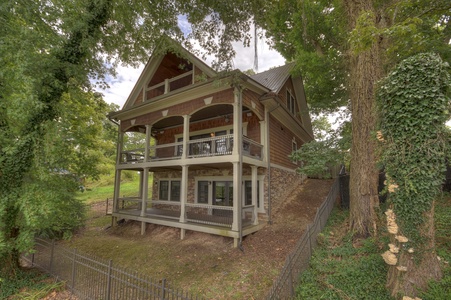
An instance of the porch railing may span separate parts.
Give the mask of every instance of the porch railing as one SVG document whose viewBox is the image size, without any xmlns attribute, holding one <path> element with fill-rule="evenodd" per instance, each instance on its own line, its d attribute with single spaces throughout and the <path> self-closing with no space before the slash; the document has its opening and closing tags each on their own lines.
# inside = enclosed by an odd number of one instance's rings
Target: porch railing
<svg viewBox="0 0 451 300">
<path fill-rule="evenodd" d="M 221 155 L 225 155 L 232 154 L 233 146 L 233 134 L 218 136 L 213 137 L 193 140 L 188 141 L 188 148 L 189 150 L 188 157 L 200 157 Z"/>
<path fill-rule="evenodd" d="M 145 153 L 145 149 L 143 148 L 138 148 L 136 149 L 126 150 L 121 152 L 120 155 L 120 163 L 133 163 L 142 162 L 144 161 Z"/>
<path fill-rule="evenodd" d="M 135 163 L 151 161 L 159 161 L 179 159 L 182 157 L 183 149 L 183 142 L 162 144 L 149 147 L 149 157 L 145 160 L 145 149 L 141 148 L 123 151 L 121 152 L 120 163 Z M 218 136 L 193 140 L 188 141 L 188 158 L 198 158 L 216 156 L 228 155 L 232 154 L 234 143 L 233 134 Z M 263 159 L 263 146 L 257 142 L 244 136 L 243 135 L 242 150 L 243 155 L 246 156 L 261 160 Z"/>
<path fill-rule="evenodd" d="M 231 227 L 233 222 L 233 207 L 202 204 L 186 203 L 186 215 L 187 221 L 209 225 L 219 225 L 227 227 Z"/>
<path fill-rule="evenodd" d="M 263 146 L 260 144 L 246 137 L 243 137 L 243 155 L 257 159 L 262 160 L 263 158 Z"/>
<path fill-rule="evenodd" d="M 158 145 L 150 147 L 149 156 L 149 160 L 152 161 L 168 160 L 173 159 L 180 159 L 182 154 L 183 144 L 182 142 L 174 142 L 176 143 L 171 143 Z"/>
<path fill-rule="evenodd" d="M 148 100 L 167 93 L 181 88 L 189 85 L 193 83 L 193 71 L 190 71 L 177 76 L 170 79 L 166 79 L 166 80 L 160 83 L 147 88 L 146 91 L 146 100 Z"/>
</svg>

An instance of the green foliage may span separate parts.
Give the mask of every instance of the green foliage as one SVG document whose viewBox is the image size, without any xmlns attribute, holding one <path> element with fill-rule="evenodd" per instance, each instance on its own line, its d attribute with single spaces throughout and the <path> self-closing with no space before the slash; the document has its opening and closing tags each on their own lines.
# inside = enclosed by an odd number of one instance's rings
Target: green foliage
<svg viewBox="0 0 451 300">
<path fill-rule="evenodd" d="M 445 154 L 447 150 L 445 138 L 445 123 L 449 118 L 449 107 L 450 103 L 449 90 L 451 82 L 447 71 L 448 65 L 441 60 L 436 54 L 419 54 L 402 62 L 383 82 L 378 93 L 380 112 L 380 127 L 384 140 L 381 144 L 382 152 L 382 160 L 388 176 L 389 184 L 395 184 L 399 187 L 390 196 L 396 216 L 400 222 L 402 230 L 407 236 L 419 242 L 419 234 L 418 230 L 423 221 L 423 214 L 430 209 L 432 201 L 436 198 L 443 180 Z"/>
<path fill-rule="evenodd" d="M 332 143 L 329 141 L 315 141 L 315 140 L 304 144 L 296 151 L 290 155 L 290 159 L 294 161 L 299 161 L 303 162 L 302 166 L 298 170 L 299 173 L 309 176 L 315 176 L 322 175 L 326 178 L 330 178 L 329 168 L 336 166 L 343 162 L 343 155 L 339 149 L 333 147 Z"/>
<path fill-rule="evenodd" d="M 448 193 L 440 197 L 436 202 L 434 219 L 435 233 L 435 237 L 438 256 L 441 258 L 441 265 L 443 272 L 443 276 L 441 280 L 437 282 L 435 281 L 430 282 L 428 288 L 420 296 L 422 299 L 447 300 L 451 294 L 451 267 L 449 263 L 451 260 L 451 238 L 449 234 L 449 224 L 451 224 L 451 194 Z"/>
<path fill-rule="evenodd" d="M 346 220 L 348 216 L 345 211 L 334 210 L 332 213 L 327 225 L 322 234 L 324 240 L 315 251 L 311 259 L 309 269 L 301 275 L 301 282 L 296 291 L 296 299 L 384 299 L 388 300 L 391 299 L 385 288 L 385 280 L 387 269 L 379 253 L 379 247 L 377 241 L 373 239 L 368 239 L 361 241 L 361 245 L 355 245 L 350 234 L 342 236 L 338 233 L 345 230 L 342 226 L 347 226 Z"/>
<path fill-rule="evenodd" d="M 325 178 L 330 178 L 331 176 L 329 169 L 346 162 L 346 150 L 350 149 L 342 147 L 350 147 L 345 141 L 348 134 L 342 127 L 337 130 L 333 130 L 331 125 L 328 121 L 326 116 L 321 116 L 314 119 L 312 123 L 314 133 L 316 140 L 311 141 L 302 145 L 299 149 L 290 155 L 290 159 L 294 161 L 301 161 L 302 165 L 298 170 L 299 173 L 309 176 L 321 176 Z M 340 136 L 344 133 L 345 137 Z"/>
<path fill-rule="evenodd" d="M 19 291 L 25 288 L 31 290 L 38 289 L 42 289 L 49 285 L 44 280 L 48 279 L 48 276 L 41 274 L 36 271 L 25 271 L 19 270 L 14 278 L 12 279 L 8 277 L 2 277 L 0 272 L 0 299 L 12 299 L 9 297 L 19 293 Z M 18 298 L 11 298 L 16 299 Z"/>
</svg>

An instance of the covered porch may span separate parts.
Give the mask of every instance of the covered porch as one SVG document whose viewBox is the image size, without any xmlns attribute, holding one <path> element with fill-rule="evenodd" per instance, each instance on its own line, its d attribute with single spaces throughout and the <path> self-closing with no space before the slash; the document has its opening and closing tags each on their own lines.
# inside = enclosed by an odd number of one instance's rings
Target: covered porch
<svg viewBox="0 0 451 300">
<path fill-rule="evenodd" d="M 191 230 L 234 238 L 235 248 L 243 236 L 259 230 L 262 226 L 259 220 L 259 213 L 265 212 L 263 203 L 265 170 L 261 167 L 259 175 L 259 166 L 244 164 L 244 171 L 241 162 L 223 162 L 204 165 L 194 165 L 134 168 L 133 172 L 139 172 L 140 178 L 135 195 L 121 195 L 121 172 L 130 172 L 130 170 L 116 170 L 116 188 L 113 206 L 113 225 L 120 219 L 129 219 L 142 222 L 141 234 L 145 233 L 147 223 L 169 226 L 181 229 L 181 240 L 185 237 L 185 230 Z"/>
</svg>

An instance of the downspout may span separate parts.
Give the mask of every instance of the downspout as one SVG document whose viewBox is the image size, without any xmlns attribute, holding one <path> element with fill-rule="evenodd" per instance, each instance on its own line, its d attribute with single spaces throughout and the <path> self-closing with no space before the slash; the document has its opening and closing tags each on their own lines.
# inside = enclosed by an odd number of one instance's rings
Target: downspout
<svg viewBox="0 0 451 300">
<path fill-rule="evenodd" d="M 267 115 L 267 145 L 268 149 L 267 158 L 268 178 L 268 185 L 267 189 L 268 197 L 268 214 L 269 218 L 268 220 L 268 224 L 272 224 L 271 202 L 271 177 L 270 156 L 270 114 L 274 111 L 280 107 L 280 103 L 278 102 L 276 107 L 269 111 Z"/>
</svg>

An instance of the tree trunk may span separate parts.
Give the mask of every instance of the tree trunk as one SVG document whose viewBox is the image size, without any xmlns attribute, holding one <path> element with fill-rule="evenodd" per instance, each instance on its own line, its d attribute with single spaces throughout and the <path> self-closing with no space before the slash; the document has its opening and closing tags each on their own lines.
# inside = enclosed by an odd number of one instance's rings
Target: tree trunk
<svg viewBox="0 0 451 300">
<path fill-rule="evenodd" d="M 376 227 L 374 207 L 378 205 L 378 191 L 377 186 L 378 176 L 375 151 L 376 141 L 372 134 L 376 127 L 375 104 L 375 93 L 376 85 L 381 76 L 381 65 L 379 44 L 375 40 L 369 49 L 356 53 L 351 49 L 349 54 L 350 60 L 350 81 L 349 85 L 350 89 L 352 120 L 352 135 L 350 181 L 350 227 L 357 237 L 367 237 L 374 234 Z M 360 1 L 346 0 L 350 28 L 354 30 L 357 18 L 363 11 L 372 12 L 376 15 L 373 5 L 372 0 L 364 0 Z M 373 21 L 376 23 L 376 16 Z"/>
<path fill-rule="evenodd" d="M 0 174 L 0 201 L 5 201 L 3 207 L 7 213 L 7 218 L 0 223 L 0 229 L 4 235 L 2 242 L 6 244 L 5 250 L 0 253 L 0 271 L 5 276 L 14 276 L 19 265 L 20 253 L 26 249 L 19 248 L 17 240 L 20 236 L 20 231 L 25 229 L 17 225 L 17 221 L 21 216 L 16 200 L 24 178 L 33 165 L 35 157 L 34 151 L 45 132 L 43 124 L 49 121 L 55 120 L 57 116 L 56 105 L 61 101 L 61 97 L 67 89 L 71 74 L 70 67 L 84 64 L 87 56 L 92 54 L 83 46 L 89 38 L 94 38 L 101 33 L 100 28 L 108 22 L 109 12 L 109 1 L 101 2 L 92 1 L 87 3 L 86 14 L 86 19 L 79 22 L 84 26 L 77 26 L 59 50 L 53 49 L 52 54 L 58 63 L 42 80 L 36 96 L 41 105 L 31 116 L 16 143 L 16 147 L 7 153 L 1 153 L 4 155 L 1 167 L 5 175 Z"/>
<path fill-rule="evenodd" d="M 396 266 L 390 266 L 387 278 L 387 286 L 390 292 L 393 297 L 404 296 L 414 297 L 418 295 L 418 291 L 425 291 L 429 280 L 438 280 L 442 277 L 442 273 L 435 249 L 434 207 L 433 204 L 431 210 L 424 214 L 424 222 L 419 230 L 422 238 L 422 242 L 418 244 L 417 248 L 412 248 L 413 252 L 411 253 L 404 247 L 392 236 L 391 243 L 399 246 L 400 252 L 398 255 L 398 262 Z M 399 229 L 402 233 L 402 228 Z"/>
</svg>

